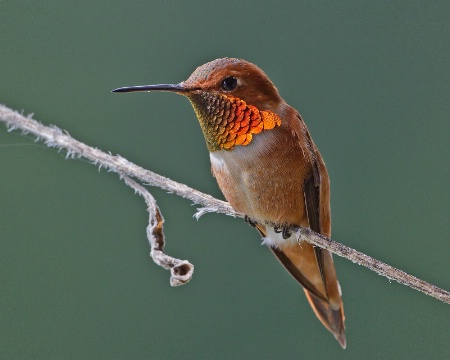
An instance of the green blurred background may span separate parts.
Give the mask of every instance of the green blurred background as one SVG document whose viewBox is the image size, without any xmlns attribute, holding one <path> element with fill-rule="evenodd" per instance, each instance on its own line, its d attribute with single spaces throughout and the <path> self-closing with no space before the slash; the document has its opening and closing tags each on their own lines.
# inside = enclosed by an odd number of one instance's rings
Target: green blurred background
<svg viewBox="0 0 450 360">
<path fill-rule="evenodd" d="M 14 1 L 0 1 L 0 102 L 48 124 L 55 124 L 76 138 L 217 197 L 222 197 L 211 175 L 208 154 L 195 115 L 186 99 L 170 94 L 112 94 L 109 90 L 121 86 L 182 81 L 199 65 L 221 56 L 241 57 L 259 65 L 275 83 L 285 100 L 301 112 L 328 166 L 332 187 L 333 238 L 444 288 L 450 289 L 449 195 L 450 75 L 450 3 L 446 1 L 304 1 L 300 2 L 184 1 Z M 187 286 L 170 288 L 168 273 L 152 263 L 145 234 L 147 219 L 144 202 L 113 174 L 101 171 L 84 160 L 65 160 L 65 155 L 0 126 L 0 357 L 23 359 L 276 359 L 450 359 L 450 306 L 384 278 L 339 257 L 335 259 L 345 301 L 348 346 L 345 352 L 316 319 L 299 287 L 259 241 L 258 234 L 240 220 L 212 213 L 197 221 L 192 218 L 196 208 L 187 201 L 156 189 L 152 190 L 166 218 L 167 252 L 195 263 L 194 279 Z"/>
</svg>

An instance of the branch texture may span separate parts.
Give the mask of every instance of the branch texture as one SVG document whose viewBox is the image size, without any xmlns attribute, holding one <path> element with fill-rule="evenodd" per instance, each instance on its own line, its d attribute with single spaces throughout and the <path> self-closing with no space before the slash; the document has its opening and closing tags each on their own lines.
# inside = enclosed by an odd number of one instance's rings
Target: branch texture
<svg viewBox="0 0 450 360">
<path fill-rule="evenodd" d="M 170 283 L 173 286 L 177 286 L 182 285 L 190 281 L 193 275 L 194 267 L 191 263 L 186 260 L 181 260 L 170 256 L 164 253 L 164 248 L 165 240 L 163 230 L 163 226 L 164 220 L 153 196 L 142 186 L 127 176 L 123 176 L 124 182 L 144 198 L 147 205 L 147 209 L 149 213 L 149 224 L 146 229 L 147 235 L 151 250 L 150 255 L 154 262 L 158 265 L 171 272 Z"/>
<path fill-rule="evenodd" d="M 118 155 L 108 154 L 74 139 L 69 134 L 54 126 L 44 126 L 30 116 L 25 116 L 0 104 L 0 121 L 6 123 L 8 131 L 21 130 L 23 134 L 33 134 L 39 140 L 44 141 L 47 146 L 65 150 L 68 158 L 84 157 L 100 167 L 104 167 L 119 174 L 127 184 L 144 197 L 148 207 L 150 216 L 147 232 L 151 248 L 151 256 L 157 264 L 171 270 L 171 285 L 181 285 L 190 280 L 193 272 L 193 265 L 186 261 L 173 258 L 163 253 L 164 239 L 162 229 L 163 219 L 154 199 L 145 188 L 129 178 L 131 177 L 149 185 L 158 187 L 182 197 L 202 206 L 195 215 L 198 219 L 202 215 L 209 212 L 221 213 L 237 217 L 243 217 L 243 214 L 236 213 L 228 203 L 215 198 L 138 166 Z M 450 303 L 450 293 L 371 257 L 305 228 L 295 228 L 299 241 L 305 241 L 328 250 L 353 262 L 364 266 L 381 275 L 429 295 L 446 303 Z"/>
</svg>

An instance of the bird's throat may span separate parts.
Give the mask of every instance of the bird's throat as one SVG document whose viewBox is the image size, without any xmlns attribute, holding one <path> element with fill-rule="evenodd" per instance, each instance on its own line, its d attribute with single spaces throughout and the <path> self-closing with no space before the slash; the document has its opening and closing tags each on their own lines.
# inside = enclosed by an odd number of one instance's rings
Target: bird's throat
<svg viewBox="0 0 450 360">
<path fill-rule="evenodd" d="M 244 101 L 235 97 L 209 92 L 194 92 L 187 95 L 195 111 L 201 126 L 208 148 L 210 152 L 221 150 L 229 150 L 238 145 L 243 146 L 247 145 L 252 141 L 253 135 L 258 134 L 265 130 L 269 130 L 281 125 L 281 118 L 272 111 L 266 110 L 261 111 L 252 105 L 249 105 Z"/>
</svg>

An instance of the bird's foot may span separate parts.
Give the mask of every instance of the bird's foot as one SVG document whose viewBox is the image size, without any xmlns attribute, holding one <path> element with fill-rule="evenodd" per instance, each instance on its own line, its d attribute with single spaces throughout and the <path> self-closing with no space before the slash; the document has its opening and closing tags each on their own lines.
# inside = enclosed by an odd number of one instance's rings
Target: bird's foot
<svg viewBox="0 0 450 360">
<path fill-rule="evenodd" d="M 277 233 L 282 233 L 283 240 L 284 239 L 288 239 L 292 234 L 290 230 L 290 226 L 286 224 L 282 224 L 284 225 L 278 225 L 274 226 L 274 232 Z"/>
<path fill-rule="evenodd" d="M 248 215 L 244 215 L 244 219 L 246 223 L 250 225 L 251 227 L 255 228 L 256 226 L 256 222 L 252 221 Z"/>
</svg>

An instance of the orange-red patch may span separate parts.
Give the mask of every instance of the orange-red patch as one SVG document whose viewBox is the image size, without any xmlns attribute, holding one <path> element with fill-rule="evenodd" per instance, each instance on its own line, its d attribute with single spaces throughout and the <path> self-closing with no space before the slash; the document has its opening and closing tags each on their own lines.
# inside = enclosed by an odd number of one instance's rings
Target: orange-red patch
<svg viewBox="0 0 450 360">
<path fill-rule="evenodd" d="M 239 99 L 234 97 L 228 96 L 227 99 L 231 104 L 228 119 L 224 119 L 227 123 L 225 132 L 221 131 L 218 137 L 219 147 L 226 149 L 231 149 L 236 145 L 246 145 L 250 143 L 252 139 L 252 134 L 257 134 L 265 130 L 269 130 L 281 125 L 281 118 L 276 114 L 268 110 L 260 111 L 253 105 L 247 105 L 245 101 Z"/>
</svg>

